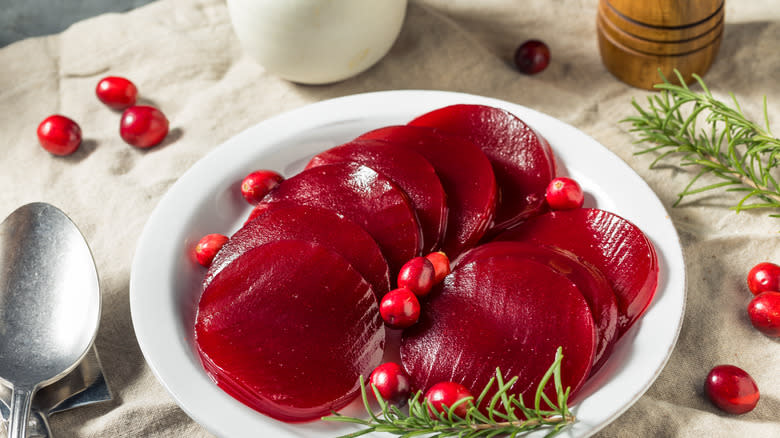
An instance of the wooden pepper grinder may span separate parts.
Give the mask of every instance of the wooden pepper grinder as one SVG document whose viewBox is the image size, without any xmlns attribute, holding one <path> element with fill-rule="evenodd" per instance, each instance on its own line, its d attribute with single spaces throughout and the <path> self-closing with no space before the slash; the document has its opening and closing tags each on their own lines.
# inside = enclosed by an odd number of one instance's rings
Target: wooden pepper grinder
<svg viewBox="0 0 780 438">
<path fill-rule="evenodd" d="M 679 83 L 673 69 L 679 70 L 688 84 L 692 79 L 692 74 L 703 75 L 709 69 L 719 50 L 724 28 L 724 0 L 599 0 L 597 19 L 597 33 L 602 60 L 606 68 L 619 79 L 633 86 L 651 90 L 654 84 L 661 82 L 658 69 L 672 82 Z"/>
</svg>

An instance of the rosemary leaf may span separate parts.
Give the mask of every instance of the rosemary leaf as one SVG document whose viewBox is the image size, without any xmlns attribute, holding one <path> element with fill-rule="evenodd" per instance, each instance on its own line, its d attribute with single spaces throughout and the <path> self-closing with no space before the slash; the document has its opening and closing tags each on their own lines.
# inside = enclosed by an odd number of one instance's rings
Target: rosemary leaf
<svg viewBox="0 0 780 438">
<path fill-rule="evenodd" d="M 372 384 L 370 388 L 380 408 L 378 413 L 372 412 L 365 380 L 360 378 L 361 394 L 368 417 L 367 419 L 344 416 L 335 412 L 322 420 L 356 424 L 364 428 L 339 438 L 357 437 L 373 432 L 385 432 L 404 438 L 410 438 L 418 436 L 472 438 L 482 437 L 489 438 L 501 436 L 519 437 L 531 431 L 542 429 L 547 431 L 547 436 L 552 437 L 574 422 L 575 418 L 569 410 L 567 404 L 570 388 L 563 389 L 561 379 L 562 349 L 558 347 L 554 360 L 535 392 L 535 408 L 526 407 L 521 396 L 507 393 L 518 379 L 505 380 L 499 369 L 481 392 L 475 406 L 473 398 L 460 400 L 451 407 L 444 406 L 444 410 L 433 419 L 429 414 L 428 403 L 420 392 L 413 394 L 408 402 L 408 409 L 402 411 L 385 400 Z M 544 392 L 549 382 L 554 385 L 557 403 L 553 403 Z M 496 391 L 485 408 L 486 414 L 479 410 L 494 384 Z M 463 403 L 469 406 L 464 419 L 454 413 Z M 550 409 L 540 409 L 541 400 L 548 404 Z"/>
<path fill-rule="evenodd" d="M 648 96 L 646 108 L 632 99 L 632 105 L 637 113 L 620 121 L 631 125 L 629 131 L 636 135 L 641 148 L 636 154 L 654 153 L 658 155 L 649 167 L 654 168 L 660 163 L 675 160 L 676 166 L 683 168 L 692 167 L 699 169 L 678 196 L 675 207 L 687 196 L 717 190 L 722 192 L 739 191 L 747 193 L 731 209 L 737 212 L 744 210 L 767 209 L 771 217 L 776 217 L 780 208 L 780 186 L 777 181 L 780 164 L 780 140 L 771 134 L 766 96 L 763 100 L 763 121 L 759 124 L 747 118 L 735 96 L 730 94 L 732 103 L 728 104 L 715 98 L 700 76 L 693 76 L 703 91 L 697 93 L 685 85 L 680 72 L 674 71 L 683 85 L 673 85 L 662 75 L 663 82 L 654 86 L 660 91 L 660 95 Z M 695 184 L 704 175 L 710 175 L 724 181 L 719 183 Z M 697 128 L 697 121 L 703 120 L 706 126 Z"/>
</svg>

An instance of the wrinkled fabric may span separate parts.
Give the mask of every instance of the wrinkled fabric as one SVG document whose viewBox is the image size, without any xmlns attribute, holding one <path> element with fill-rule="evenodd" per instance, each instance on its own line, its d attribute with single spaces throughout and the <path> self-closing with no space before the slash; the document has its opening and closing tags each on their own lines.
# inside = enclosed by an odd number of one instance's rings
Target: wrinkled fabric
<svg viewBox="0 0 780 438">
<path fill-rule="evenodd" d="M 179 408 L 147 367 L 133 333 L 128 296 L 131 262 L 141 229 L 163 194 L 192 164 L 234 135 L 270 117 L 323 99 L 376 90 L 427 89 L 458 91 L 499 98 L 533 108 L 576 126 L 619 156 L 646 180 L 668 208 L 683 245 L 688 282 L 686 315 L 679 341 L 667 366 L 644 396 L 597 436 L 622 437 L 780 436 L 777 414 L 780 410 L 780 344 L 753 330 L 745 310 L 751 296 L 745 285 L 746 272 L 760 261 L 780 262 L 780 221 L 758 211 L 735 214 L 727 208 L 738 201 L 738 194 L 707 194 L 690 198 L 677 208 L 670 207 L 693 174 L 668 165 L 650 171 L 651 155 L 635 156 L 634 138 L 619 120 L 632 114 L 631 98 L 643 101 L 650 92 L 634 89 L 615 79 L 601 64 L 595 33 L 596 0 L 495 0 L 483 1 L 423 0 L 410 2 L 401 35 L 387 56 L 365 73 L 334 85 L 300 86 L 274 77 L 244 55 L 232 30 L 223 0 L 163 0 L 127 13 L 102 15 L 75 24 L 59 35 L 23 40 L 0 49 L 0 164 L 0 218 L 27 202 L 45 201 L 64 209 L 79 226 L 91 246 L 101 278 L 104 311 L 96 343 L 116 400 L 51 417 L 52 427 L 57 437 L 212 437 Z M 748 2 L 727 2 L 725 35 L 720 52 L 705 80 L 719 98 L 733 92 L 749 115 L 760 120 L 763 94 L 768 97 L 768 114 L 780 121 L 780 50 L 780 11 L 772 0 Z M 162 145 L 145 151 L 128 146 L 118 136 L 119 113 L 108 109 L 94 97 L 96 81 L 109 74 L 128 77 L 140 88 L 141 102 L 159 106 L 171 121 L 171 133 Z M 763 393 L 757 408 L 744 416 L 721 414 L 703 395 L 703 379 L 713 366 L 724 363 L 738 365 L 753 375 Z M 66 158 L 53 157 L 38 146 L 34 131 L 41 120 L 54 112 L 69 116 L 81 125 L 84 141 L 78 152 Z M 531 77 L 516 73 L 511 60 L 516 45 L 530 37 L 545 40 L 552 50 L 552 62 L 545 72 Z"/>
</svg>

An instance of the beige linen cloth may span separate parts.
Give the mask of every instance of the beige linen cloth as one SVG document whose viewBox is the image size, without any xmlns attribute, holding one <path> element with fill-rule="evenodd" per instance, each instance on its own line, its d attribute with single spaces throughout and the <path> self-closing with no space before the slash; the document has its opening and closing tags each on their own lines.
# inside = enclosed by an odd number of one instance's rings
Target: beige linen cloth
<svg viewBox="0 0 780 438">
<path fill-rule="evenodd" d="M 500 0 L 478 1 L 424 0 L 410 2 L 402 33 L 389 54 L 377 65 L 357 77 L 329 86 L 300 86 L 274 77 L 243 55 L 222 0 L 163 0 L 125 14 L 108 14 L 80 22 L 59 35 L 24 40 L 0 49 L 0 218 L 26 202 L 45 201 L 61 207 L 78 224 L 93 249 L 101 279 L 104 307 L 97 344 L 115 401 L 52 416 L 52 427 L 57 437 L 211 437 L 178 407 L 148 369 L 134 336 L 128 298 L 130 267 L 139 233 L 163 194 L 191 165 L 232 136 L 274 115 L 328 98 L 376 90 L 429 89 L 460 91 L 503 99 L 539 110 L 580 128 L 620 156 L 646 180 L 668 208 L 683 244 L 688 280 L 687 312 L 680 337 L 669 363 L 648 392 L 623 415 L 597 435 L 601 437 L 780 437 L 780 344 L 753 330 L 744 311 L 751 295 L 744 284 L 747 271 L 759 261 L 780 262 L 780 221 L 758 212 L 734 214 L 726 208 L 737 199 L 729 196 L 702 196 L 671 209 L 677 193 L 692 175 L 669 167 L 649 171 L 650 156 L 634 157 L 633 137 L 617 121 L 632 113 L 630 99 L 648 94 L 617 81 L 601 64 L 595 34 L 596 0 Z M 774 0 L 727 1 L 725 37 L 718 58 L 705 79 L 721 98 L 733 91 L 750 115 L 759 118 L 762 95 L 768 95 L 770 116 L 780 121 L 780 10 Z M 95 83 L 104 75 L 125 75 L 137 84 L 144 101 L 160 107 L 171 120 L 171 133 L 162 146 L 144 151 L 125 145 L 118 136 L 118 116 L 94 98 Z M 710 368 L 722 362 L 737 365 L 752 373 L 763 394 L 756 410 L 734 417 L 720 412 L 703 397 L 702 384 Z M 85 140 L 79 151 L 66 159 L 51 156 L 37 145 L 35 130 L 41 119 L 57 112 L 79 121 Z M 543 39 L 553 50 L 550 68 L 536 76 L 520 75 L 509 62 L 515 46 L 529 38 Z"/>
</svg>

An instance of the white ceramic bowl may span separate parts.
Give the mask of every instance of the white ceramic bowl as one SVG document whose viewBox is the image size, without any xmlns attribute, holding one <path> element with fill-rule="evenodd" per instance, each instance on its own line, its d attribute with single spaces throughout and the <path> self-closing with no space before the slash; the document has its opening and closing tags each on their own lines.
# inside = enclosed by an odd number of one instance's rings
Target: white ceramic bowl
<svg viewBox="0 0 780 438">
<path fill-rule="evenodd" d="M 321 84 L 339 81 L 355 75 L 371 67 L 387 53 L 400 33 L 408 0 L 227 0 L 228 9 L 234 29 L 245 51 L 269 72 L 294 82 L 309 84 Z"/>
<path fill-rule="evenodd" d="M 681 248 L 671 220 L 656 195 L 630 167 L 596 141 L 571 126 L 533 110 L 504 101 L 466 94 L 431 91 L 392 91 L 351 96 L 320 102 L 271 118 L 233 137 L 195 164 L 170 188 L 150 217 L 140 237 L 133 262 L 130 285 L 132 319 L 140 347 L 151 369 L 177 402 L 189 415 L 215 434 L 226 437 L 332 437 L 356 430 L 347 426 L 318 421 L 302 424 L 288 424 L 273 420 L 245 406 L 219 389 L 209 378 L 199 363 L 192 339 L 195 314 L 204 270 L 187 255 L 199 238 L 214 231 L 229 235 L 240 227 L 251 208 L 239 194 L 240 180 L 256 168 L 276 169 L 287 177 L 301 170 L 312 155 L 381 126 L 405 123 L 429 110 L 456 103 L 475 103 L 505 108 L 520 117 L 549 140 L 561 172 L 576 178 L 586 193 L 586 206 L 597 207 L 617 213 L 640 227 L 655 245 L 659 257 L 660 273 L 658 291 L 646 314 L 626 333 L 603 368 L 584 385 L 573 411 L 579 420 L 561 436 L 586 437 L 598 431 L 622 413 L 644 393 L 663 368 L 674 347 L 683 318 L 685 298 L 685 274 Z M 344 409 L 353 414 L 361 412 L 356 403 Z"/>
</svg>

